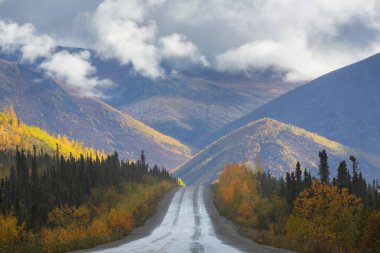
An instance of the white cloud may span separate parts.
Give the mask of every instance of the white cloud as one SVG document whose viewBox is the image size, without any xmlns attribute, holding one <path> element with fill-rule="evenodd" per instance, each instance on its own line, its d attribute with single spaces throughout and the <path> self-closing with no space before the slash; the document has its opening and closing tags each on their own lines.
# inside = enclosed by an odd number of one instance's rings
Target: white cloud
<svg viewBox="0 0 380 253">
<path fill-rule="evenodd" d="M 22 20 L 34 18 L 36 26 L 57 36 L 64 34 L 65 40 L 73 44 L 80 39 L 85 40 L 80 46 L 95 47 L 104 58 L 116 58 L 122 64 L 132 64 L 136 71 L 148 77 L 155 78 L 165 76 L 160 62 L 173 60 L 172 68 L 187 62 L 203 65 L 208 62 L 211 67 L 224 71 L 248 71 L 255 68 L 265 68 L 272 66 L 288 70 L 285 79 L 295 81 L 309 79 L 364 58 L 380 51 L 380 0 L 314 0 L 310 1 L 300 0 L 120 0 L 86 0 L 62 4 L 62 13 L 56 20 L 53 15 L 58 9 L 48 1 L 31 4 L 29 0 L 5 1 L 0 11 L 1 16 L 14 17 Z M 32 43 L 40 50 L 26 49 L 25 60 L 37 58 L 33 53 L 40 55 L 46 53 L 45 42 Z M 27 34 L 38 35 L 31 24 L 18 27 L 28 30 Z M 82 17 L 69 27 L 67 20 L 75 20 L 74 13 Z M 51 15 L 37 15 L 42 9 Z M 29 8 L 20 9 L 20 2 Z M 91 23 L 89 30 L 85 20 Z M 62 42 L 59 37 L 55 37 L 56 41 Z"/>
<path fill-rule="evenodd" d="M 123 64 L 133 64 L 135 70 L 146 76 L 154 78 L 161 77 L 163 72 L 159 65 L 160 63 L 160 56 L 154 44 L 154 40 L 156 36 L 156 25 L 152 22 L 144 22 L 147 14 L 147 8 L 149 8 L 149 2 L 145 1 L 132 0 L 128 1 L 116 0 L 107 0 L 100 4 L 92 17 L 93 24 L 97 37 L 97 48 L 100 53 L 107 58 L 116 58 Z"/>
<path fill-rule="evenodd" d="M 107 79 L 100 79 L 94 76 L 96 72 L 96 68 L 90 64 L 90 56 L 91 56 L 89 51 L 82 51 L 78 53 L 70 53 L 66 51 L 62 51 L 55 54 L 49 59 L 45 61 L 40 65 L 49 75 L 58 80 L 64 82 L 64 84 L 69 85 L 82 95 L 89 96 L 96 96 L 100 97 L 103 94 L 98 90 L 101 88 L 110 86 L 113 83 Z"/>
<path fill-rule="evenodd" d="M 175 33 L 159 39 L 158 44 L 160 49 L 160 53 L 163 58 L 187 58 L 195 63 L 199 63 L 203 66 L 210 66 L 206 59 L 204 55 L 201 54 L 199 50 L 192 42 L 188 41 L 185 36 L 180 34 Z"/>
<path fill-rule="evenodd" d="M 29 23 L 21 25 L 11 21 L 0 20 L 0 45 L 3 50 L 14 50 L 17 48 L 21 47 L 22 55 L 22 60 L 32 62 L 40 57 L 45 57 L 50 55 L 55 46 L 54 40 L 50 37 L 46 35 L 39 35 L 33 25 Z"/>
<path fill-rule="evenodd" d="M 54 53 L 55 46 L 55 42 L 50 36 L 43 34 L 39 34 L 36 29 L 32 24 L 28 23 L 21 25 L 11 21 L 0 20 L 0 50 L 12 51 L 20 50 L 22 54 L 22 62 L 26 61 L 32 63 L 39 58 L 44 59 L 40 66 L 49 75 L 55 79 L 59 80 L 72 87 L 80 94 L 87 96 L 101 96 L 100 88 L 113 84 L 110 80 L 101 80 L 94 76 L 96 72 L 96 68 L 91 65 L 90 58 L 91 55 L 89 51 L 84 51 L 72 54 L 66 51 Z"/>
<path fill-rule="evenodd" d="M 265 41 L 257 41 L 245 44 L 237 48 L 231 49 L 224 53 L 217 56 L 217 64 L 216 68 L 221 71 L 234 72 L 248 71 L 252 68 L 264 70 L 270 67 L 278 68 L 287 72 L 284 79 L 289 82 L 307 81 L 324 74 L 332 70 L 353 62 L 352 56 L 345 55 L 341 55 L 337 52 L 324 52 L 320 52 L 309 50 L 304 40 L 295 40 L 277 42 L 269 40 Z"/>
<path fill-rule="evenodd" d="M 160 66 L 162 59 L 179 58 L 187 58 L 194 62 L 205 66 L 209 64 L 205 58 L 194 44 L 186 40 L 186 36 L 175 33 L 161 39 L 157 37 L 158 31 L 155 21 L 149 18 L 151 10 L 160 6 L 166 1 L 164 0 L 142 0 L 144 1 L 132 0 L 127 1 L 119 0 L 106 0 L 100 4 L 95 12 L 92 16 L 93 28 L 96 34 L 97 48 L 101 55 L 107 58 L 115 58 L 119 60 L 121 64 L 132 64 L 135 70 L 143 75 L 153 79 L 165 76 L 164 70 Z"/>
<path fill-rule="evenodd" d="M 165 19 L 157 18 L 162 22 L 157 22 L 157 26 L 163 25 L 180 30 L 198 44 L 202 50 L 206 48 L 208 57 L 216 57 L 213 66 L 222 71 L 246 71 L 252 68 L 267 68 L 271 66 L 289 70 L 285 78 L 290 81 L 308 80 L 378 52 L 380 48 L 380 2 L 376 0 L 337 0 L 333 1 L 325 0 L 315 0 L 311 1 L 297 0 L 214 0 L 207 1 L 197 0 L 181 1 L 177 0 L 168 0 L 165 11 Z"/>
</svg>

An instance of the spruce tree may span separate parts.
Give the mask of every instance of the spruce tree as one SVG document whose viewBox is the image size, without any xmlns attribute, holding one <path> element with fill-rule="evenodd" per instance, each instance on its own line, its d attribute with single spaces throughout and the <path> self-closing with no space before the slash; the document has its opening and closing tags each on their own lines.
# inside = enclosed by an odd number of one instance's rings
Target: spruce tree
<svg viewBox="0 0 380 253">
<path fill-rule="evenodd" d="M 295 171 L 296 183 L 296 195 L 298 195 L 298 193 L 302 191 L 302 173 L 301 166 L 299 162 L 297 162 Z"/>
<path fill-rule="evenodd" d="M 355 157 L 351 155 L 349 158 L 349 159 L 352 163 L 352 186 L 351 184 L 352 190 L 351 188 L 352 193 L 357 194 L 355 195 L 360 195 L 359 190 L 360 185 L 359 184 L 358 166 L 358 163 Z"/>
<path fill-rule="evenodd" d="M 349 187 L 348 182 L 349 182 L 348 175 L 347 165 L 345 161 L 341 161 L 338 168 L 337 183 L 337 187 L 340 189 L 344 188 L 348 188 Z"/>
<path fill-rule="evenodd" d="M 319 166 L 319 171 L 320 179 L 322 184 L 328 184 L 329 182 L 329 174 L 330 176 L 329 169 L 328 160 L 328 156 L 325 150 L 321 150 L 323 151 L 319 152 L 320 163 Z"/>
</svg>

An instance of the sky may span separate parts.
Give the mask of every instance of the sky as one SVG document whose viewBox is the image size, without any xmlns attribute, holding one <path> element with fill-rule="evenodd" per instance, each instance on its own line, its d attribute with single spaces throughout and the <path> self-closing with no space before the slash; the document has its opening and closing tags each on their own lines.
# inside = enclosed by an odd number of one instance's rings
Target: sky
<svg viewBox="0 0 380 253">
<path fill-rule="evenodd" d="M 60 45 L 94 49 L 97 54 L 106 59 L 116 59 L 122 65 L 132 65 L 135 71 L 149 78 L 165 78 L 166 74 L 162 66 L 163 62 L 181 62 L 181 68 L 198 66 L 223 72 L 244 73 L 257 69 L 277 68 L 286 72 L 284 82 L 304 82 L 374 54 L 380 52 L 380 1 L 376 0 L 223 0 L 133 0 L 0 0 L 0 46 L 5 50 L 12 50 L 11 43 L 20 43 L 25 45 L 22 49 L 24 61 L 34 61 L 40 57 L 47 58 L 40 66 L 48 73 L 56 76 L 82 89 L 90 95 L 96 95 L 96 86 L 112 85 L 110 80 L 101 80 L 96 77 L 96 70 L 91 63 L 90 50 L 76 55 L 66 52 L 57 55 L 53 53 L 54 46 Z M 80 74 L 65 70 L 61 61 L 74 63 L 81 69 Z"/>
</svg>

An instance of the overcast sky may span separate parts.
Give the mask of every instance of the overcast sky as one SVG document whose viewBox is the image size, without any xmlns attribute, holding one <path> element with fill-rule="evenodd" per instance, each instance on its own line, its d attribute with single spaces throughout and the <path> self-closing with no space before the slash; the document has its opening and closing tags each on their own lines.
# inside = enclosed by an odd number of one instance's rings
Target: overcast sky
<svg viewBox="0 0 380 253">
<path fill-rule="evenodd" d="M 277 67 L 287 71 L 286 81 L 303 81 L 312 79 L 335 69 L 362 59 L 380 51 L 380 0 L 206 0 L 23 0 L 0 0 L 0 45 L 16 42 L 30 44 L 28 48 L 24 48 L 25 60 L 32 61 L 41 56 L 48 56 L 48 61 L 44 66 L 51 72 L 60 70 L 51 65 L 66 55 L 51 55 L 51 48 L 56 45 L 73 46 L 96 49 L 99 54 L 106 58 L 115 58 L 122 64 L 132 64 L 136 71 L 150 78 L 164 77 L 161 61 L 180 60 L 192 66 L 197 65 L 222 71 L 241 72 L 259 68 Z M 97 71 L 92 68 L 91 63 L 82 74 L 90 78 Z M 72 55 L 84 63 L 90 59 L 87 54 Z M 99 85 L 110 80 L 100 80 Z"/>
</svg>

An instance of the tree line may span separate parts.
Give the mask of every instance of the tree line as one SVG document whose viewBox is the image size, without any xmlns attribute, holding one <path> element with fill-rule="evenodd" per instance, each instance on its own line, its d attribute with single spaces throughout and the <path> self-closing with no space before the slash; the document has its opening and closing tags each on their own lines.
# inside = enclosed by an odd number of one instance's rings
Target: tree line
<svg viewBox="0 0 380 253">
<path fill-rule="evenodd" d="M 302 252 L 378 252 L 380 241 L 380 186 L 378 180 L 368 184 L 358 168 L 358 162 L 354 156 L 350 156 L 351 167 L 349 170 L 346 161 L 340 162 L 335 178 L 330 179 L 330 167 L 327 154 L 325 150 L 319 152 L 319 172 L 317 177 L 313 176 L 308 170 L 302 168 L 298 161 L 292 172 L 286 174 L 285 178 L 275 178 L 269 172 L 265 172 L 259 162 L 254 170 L 244 164 L 227 164 L 213 187 L 215 194 L 215 201 L 217 208 L 221 214 L 238 223 L 243 231 L 247 236 L 260 243 L 269 244 Z"/>
<path fill-rule="evenodd" d="M 57 144 L 55 155 L 50 155 L 38 149 L 34 145 L 32 151 L 19 150 L 17 147 L 14 152 L 6 151 L 0 151 L 0 164 L 10 166 L 2 169 L 7 169 L 7 177 L 0 179 L 0 210 L 3 215 L 12 213 L 17 219 L 18 224 L 25 224 L 27 230 L 38 231 L 43 227 L 47 225 L 49 213 L 56 208 L 64 207 L 79 207 L 89 199 L 94 189 L 100 190 L 112 187 L 120 191 L 126 182 L 143 182 L 145 176 L 150 176 L 162 180 L 174 181 L 170 173 L 164 168 L 160 168 L 156 165 L 150 168 L 146 162 L 144 151 L 142 151 L 140 159 L 136 161 L 124 161 L 119 159 L 117 152 L 105 157 L 80 156 L 75 159 L 71 154 L 67 159 L 61 154 Z M 14 163 L 9 162 L 13 159 Z"/>
<path fill-rule="evenodd" d="M 334 177 L 330 181 L 330 169 L 327 152 L 323 150 L 319 152 L 319 167 L 318 172 L 320 183 L 335 186 L 339 189 L 347 188 L 350 194 L 354 194 L 361 199 L 366 208 L 371 209 L 380 209 L 380 186 L 378 180 L 368 184 L 358 167 L 359 163 L 355 157 L 351 155 L 349 159 L 351 163 L 351 173 L 346 161 L 341 161 L 337 169 L 336 177 Z M 286 191 L 286 197 L 289 204 L 292 204 L 301 191 L 312 186 L 312 175 L 305 169 L 302 171 L 300 163 L 298 161 L 295 168 L 291 173 L 287 172 L 285 177 Z M 280 184 L 282 179 L 279 179 Z"/>
</svg>

